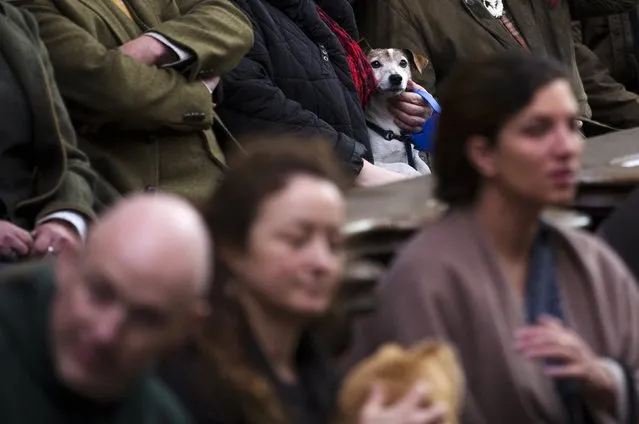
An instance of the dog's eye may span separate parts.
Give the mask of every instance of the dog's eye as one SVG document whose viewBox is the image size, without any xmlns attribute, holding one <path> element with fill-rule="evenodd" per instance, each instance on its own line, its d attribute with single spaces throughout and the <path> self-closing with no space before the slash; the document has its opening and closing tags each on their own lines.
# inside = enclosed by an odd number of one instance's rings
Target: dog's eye
<svg viewBox="0 0 639 424">
<path fill-rule="evenodd" d="M 399 62 L 400 67 L 405 68 L 409 65 L 408 64 L 407 60 L 403 59 Z"/>
<path fill-rule="evenodd" d="M 380 61 L 376 60 L 375 60 L 371 62 L 371 66 L 376 69 L 381 67 L 382 65 Z"/>
</svg>

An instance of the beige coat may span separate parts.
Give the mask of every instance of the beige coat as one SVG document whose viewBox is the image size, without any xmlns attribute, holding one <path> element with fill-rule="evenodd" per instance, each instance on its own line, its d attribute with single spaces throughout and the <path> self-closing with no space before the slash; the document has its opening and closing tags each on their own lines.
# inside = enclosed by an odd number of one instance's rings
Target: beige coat
<svg viewBox="0 0 639 424">
<path fill-rule="evenodd" d="M 420 232 L 401 252 L 379 289 L 380 306 L 376 312 L 357 323 L 353 348 L 345 362 L 352 364 L 373 352 L 375 348 L 386 342 L 395 341 L 408 346 L 425 339 L 441 339 L 451 341 L 459 351 L 466 375 L 468 392 L 465 402 L 463 423 L 476 424 L 511 424 L 566 423 L 564 413 L 551 381 L 542 372 L 540 366 L 519 356 L 513 349 L 514 331 L 525 324 L 524 311 L 511 285 L 507 282 L 496 261 L 493 250 L 471 212 L 454 212 Z M 619 259 L 601 242 L 586 234 L 553 228 L 552 241 L 556 249 L 557 276 L 561 291 L 566 318 L 571 326 L 598 355 L 620 360 L 635 370 L 639 370 L 639 292 L 636 283 Z M 617 422 L 598 410 L 600 424 Z"/>
</svg>

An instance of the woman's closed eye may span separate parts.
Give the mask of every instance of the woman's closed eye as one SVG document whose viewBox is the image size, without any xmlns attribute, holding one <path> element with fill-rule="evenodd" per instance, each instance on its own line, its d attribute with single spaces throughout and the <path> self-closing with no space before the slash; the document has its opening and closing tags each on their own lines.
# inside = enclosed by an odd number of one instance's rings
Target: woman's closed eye
<svg viewBox="0 0 639 424">
<path fill-rule="evenodd" d="M 538 119 L 533 122 L 523 127 L 522 131 L 526 136 L 533 137 L 541 137 L 545 135 L 553 129 L 553 121 L 549 119 Z"/>
<path fill-rule="evenodd" d="M 309 239 L 309 234 L 302 232 L 292 232 L 290 233 L 283 233 L 281 236 L 282 239 L 294 249 L 300 249 L 304 247 L 307 243 Z"/>
<path fill-rule="evenodd" d="M 551 118 L 539 118 L 535 120 L 522 128 L 522 133 L 529 137 L 542 137 L 554 130 L 557 126 L 562 124 L 562 122 Z M 582 125 L 581 121 L 576 117 L 568 117 L 564 121 L 571 132 L 578 132 Z"/>
</svg>

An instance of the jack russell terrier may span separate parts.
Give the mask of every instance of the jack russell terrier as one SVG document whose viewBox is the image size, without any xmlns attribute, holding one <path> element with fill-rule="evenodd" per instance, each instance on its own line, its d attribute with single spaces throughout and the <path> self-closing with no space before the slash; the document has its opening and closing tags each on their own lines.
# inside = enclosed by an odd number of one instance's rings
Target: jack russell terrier
<svg viewBox="0 0 639 424">
<path fill-rule="evenodd" d="M 372 49 L 367 56 L 373 69 L 377 83 L 377 90 L 373 94 L 366 110 L 366 118 L 373 156 L 376 165 L 389 170 L 406 175 L 417 176 L 431 173 L 430 169 L 412 145 L 410 133 L 405 133 L 394 123 L 394 119 L 388 109 L 388 99 L 404 92 L 411 77 L 411 65 L 420 72 L 428 62 L 427 58 L 413 54 L 410 50 L 392 49 Z"/>
</svg>

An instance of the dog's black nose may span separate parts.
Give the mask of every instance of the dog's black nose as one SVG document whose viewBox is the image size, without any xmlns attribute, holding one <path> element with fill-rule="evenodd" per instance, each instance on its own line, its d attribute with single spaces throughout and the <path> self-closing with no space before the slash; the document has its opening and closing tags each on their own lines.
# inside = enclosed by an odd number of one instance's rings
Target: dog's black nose
<svg viewBox="0 0 639 424">
<path fill-rule="evenodd" d="M 393 74 L 389 76 L 389 82 L 393 85 L 400 85 L 402 82 L 403 78 L 401 75 L 397 74 Z"/>
</svg>

